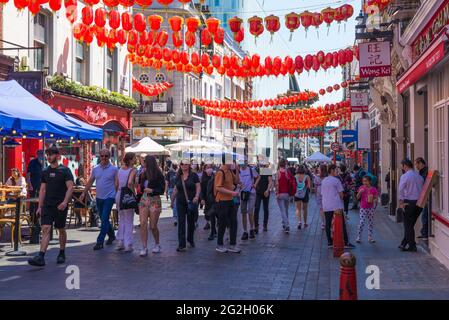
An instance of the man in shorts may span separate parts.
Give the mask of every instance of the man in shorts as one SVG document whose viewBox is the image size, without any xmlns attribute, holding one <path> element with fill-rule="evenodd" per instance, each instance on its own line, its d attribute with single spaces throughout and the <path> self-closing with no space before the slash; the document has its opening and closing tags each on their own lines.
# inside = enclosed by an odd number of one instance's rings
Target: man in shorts
<svg viewBox="0 0 449 320">
<path fill-rule="evenodd" d="M 60 154 L 58 148 L 54 146 L 46 150 L 47 161 L 51 164 L 42 173 L 39 195 L 39 207 L 36 214 L 41 217 L 42 237 L 39 254 L 28 260 L 29 265 L 41 267 L 45 265 L 45 261 L 44 257 L 48 247 L 52 225 L 58 230 L 59 234 L 60 251 L 57 257 L 57 263 L 61 264 L 65 263 L 65 249 L 67 237 L 65 227 L 68 208 L 68 204 L 72 197 L 74 182 L 73 176 L 70 169 L 59 163 Z"/>
<path fill-rule="evenodd" d="M 242 215 L 243 233 L 241 240 L 255 239 L 255 228 L 254 213 L 256 198 L 255 181 L 258 177 L 258 174 L 256 170 L 250 166 L 248 166 L 248 161 L 239 161 L 240 171 L 241 193 L 241 201 L 240 210 Z M 248 221 L 249 219 L 250 228 L 249 235 L 248 232 Z"/>
</svg>

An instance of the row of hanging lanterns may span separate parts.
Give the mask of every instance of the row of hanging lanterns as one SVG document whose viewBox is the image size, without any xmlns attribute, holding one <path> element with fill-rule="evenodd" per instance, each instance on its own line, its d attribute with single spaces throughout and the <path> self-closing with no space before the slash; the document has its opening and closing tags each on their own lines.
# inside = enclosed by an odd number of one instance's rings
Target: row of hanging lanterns
<svg viewBox="0 0 449 320">
<path fill-rule="evenodd" d="M 173 84 L 169 82 L 158 83 L 154 84 L 143 84 L 133 77 L 132 82 L 133 91 L 135 91 L 139 93 L 140 94 L 151 97 L 156 96 L 165 92 L 174 86 L 173 85 Z"/>
</svg>

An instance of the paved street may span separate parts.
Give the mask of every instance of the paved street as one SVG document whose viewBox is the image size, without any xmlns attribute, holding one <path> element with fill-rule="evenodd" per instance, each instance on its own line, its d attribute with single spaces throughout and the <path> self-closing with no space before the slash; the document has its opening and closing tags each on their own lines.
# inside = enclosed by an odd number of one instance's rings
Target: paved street
<svg viewBox="0 0 449 320">
<path fill-rule="evenodd" d="M 278 206 L 272 197 L 269 232 L 260 233 L 257 240 L 240 243 L 243 250 L 241 254 L 222 254 L 215 252 L 215 242 L 207 241 L 207 232 L 202 230 L 204 223 L 200 218 L 200 229 L 196 235 L 197 247 L 184 253 L 176 253 L 177 236 L 166 202 L 160 226 L 163 253 L 157 255 L 151 254 L 146 258 L 139 258 L 137 250 L 131 254 L 115 252 L 113 246 L 96 253 L 92 249 L 97 233 L 74 230 L 69 230 L 69 246 L 67 250 L 67 265 L 77 265 L 81 275 L 80 290 L 66 290 L 66 266 L 56 266 L 57 246 L 52 246 L 46 256 L 47 267 L 34 269 L 26 264 L 27 257 L 7 257 L 0 253 L 0 299 L 7 299 L 295 299 L 338 299 L 339 273 L 339 263 L 332 255 L 332 250 L 328 249 L 324 233 L 321 229 L 314 198 L 310 202 L 310 227 L 305 230 L 294 230 L 287 236 L 282 231 Z M 401 226 L 390 220 L 386 213 L 379 210 L 376 217 L 375 232 L 377 243 L 362 242 L 353 252 L 357 258 L 357 271 L 359 299 L 447 299 L 449 295 L 449 272 L 432 257 L 421 248 L 418 253 L 401 253 L 397 248 L 402 232 Z M 365 285 L 365 268 L 369 265 L 377 265 L 381 269 L 380 290 L 366 290 Z M 350 238 L 354 241 L 357 219 L 356 212 L 351 212 L 349 224 Z M 25 245 L 24 249 L 31 255 L 38 250 L 37 246 Z M 3 250 L 10 250 L 9 245 L 2 238 Z M 137 227 L 135 231 L 136 248 L 139 248 Z M 296 217 L 291 213 L 291 222 L 296 225 Z"/>
</svg>

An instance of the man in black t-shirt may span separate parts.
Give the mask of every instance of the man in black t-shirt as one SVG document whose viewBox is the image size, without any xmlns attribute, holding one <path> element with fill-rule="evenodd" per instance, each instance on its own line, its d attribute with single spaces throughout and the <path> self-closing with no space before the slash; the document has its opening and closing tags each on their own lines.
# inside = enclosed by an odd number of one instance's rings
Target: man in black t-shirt
<svg viewBox="0 0 449 320">
<path fill-rule="evenodd" d="M 56 263 L 61 264 L 65 262 L 65 247 L 67 238 L 65 226 L 68 208 L 67 207 L 72 195 L 74 183 L 72 174 L 69 168 L 59 164 L 58 161 L 60 156 L 57 147 L 50 147 L 46 152 L 47 160 L 50 165 L 42 173 L 41 183 L 39 195 L 39 207 L 36 214 L 41 217 L 42 233 L 42 237 L 39 254 L 27 261 L 31 266 L 44 266 L 45 262 L 44 258 L 49 242 L 51 229 L 53 225 L 59 232 L 60 251 Z"/>
</svg>

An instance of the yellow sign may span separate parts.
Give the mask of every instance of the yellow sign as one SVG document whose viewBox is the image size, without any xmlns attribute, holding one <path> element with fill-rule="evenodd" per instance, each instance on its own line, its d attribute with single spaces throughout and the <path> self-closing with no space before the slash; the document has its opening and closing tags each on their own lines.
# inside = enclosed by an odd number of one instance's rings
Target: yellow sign
<svg viewBox="0 0 449 320">
<path fill-rule="evenodd" d="M 133 140 L 139 140 L 145 137 L 149 137 L 155 140 L 163 140 L 178 141 L 183 139 L 183 128 L 179 127 L 133 127 Z"/>
</svg>

